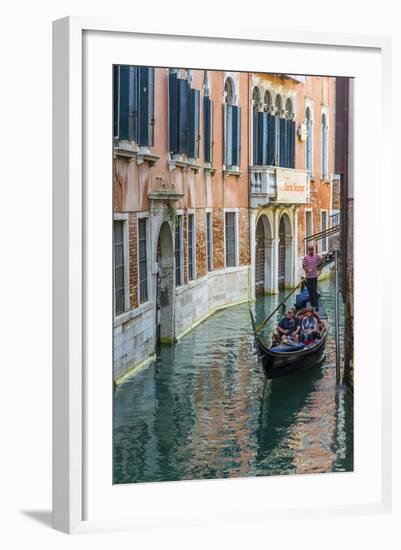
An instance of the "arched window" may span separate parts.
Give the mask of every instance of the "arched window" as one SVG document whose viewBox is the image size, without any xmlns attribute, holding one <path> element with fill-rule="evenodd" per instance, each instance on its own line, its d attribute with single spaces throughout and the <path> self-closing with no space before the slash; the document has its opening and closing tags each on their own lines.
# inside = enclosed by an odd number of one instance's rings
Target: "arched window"
<svg viewBox="0 0 401 550">
<path fill-rule="evenodd" d="M 294 115 L 293 106 L 292 100 L 289 97 L 286 102 L 285 113 L 286 118 L 290 120 L 292 120 Z"/>
<path fill-rule="evenodd" d="M 275 159 L 275 165 L 280 166 L 284 165 L 282 158 L 283 153 L 284 145 L 282 141 L 284 135 L 284 131 L 283 124 L 285 122 L 282 118 L 283 108 L 283 104 L 281 96 L 278 93 L 275 99 L 276 120 L 275 130 L 275 137 L 276 143 L 275 148 L 276 152 Z"/>
<path fill-rule="evenodd" d="M 305 164 L 307 172 L 312 172 L 313 152 L 313 124 L 311 111 L 309 105 L 306 109 L 305 117 L 306 119 L 306 139 L 305 160 Z"/>
<path fill-rule="evenodd" d="M 293 102 L 291 98 L 287 98 L 285 105 L 285 118 L 280 120 L 281 141 L 280 148 L 280 165 L 289 168 L 295 168 L 295 126 Z"/>
<path fill-rule="evenodd" d="M 234 86 L 233 81 L 231 77 L 227 77 L 225 82 L 224 91 L 224 100 L 226 104 L 233 105 L 234 103 Z"/>
<path fill-rule="evenodd" d="M 270 112 L 272 108 L 272 98 L 271 94 L 269 90 L 268 89 L 265 93 L 264 99 L 265 109 L 268 112 Z"/>
<path fill-rule="evenodd" d="M 328 176 L 328 135 L 327 116 L 323 112 L 321 122 L 321 161 L 322 165 L 321 169 L 322 173 L 322 178 L 327 180 Z"/>
<path fill-rule="evenodd" d="M 214 102 L 211 98 L 210 81 L 210 76 L 209 71 L 205 70 L 204 73 L 203 86 L 204 90 L 203 103 L 203 135 L 204 157 L 204 162 L 212 164 L 213 160 L 214 136 Z"/>
<path fill-rule="evenodd" d="M 210 93 L 210 87 L 209 76 L 209 72 L 206 70 L 204 70 L 203 84 L 204 92 L 205 95 L 209 95 Z"/>
<path fill-rule="evenodd" d="M 224 103 L 223 107 L 224 111 L 224 163 L 227 169 L 238 169 L 240 162 L 240 141 L 241 131 L 240 127 L 241 117 L 241 110 L 236 104 L 236 100 L 235 87 L 233 79 L 230 76 L 226 78 L 224 86 Z"/>
<path fill-rule="evenodd" d="M 275 99 L 275 104 L 276 112 L 277 116 L 281 117 L 282 115 L 283 108 L 283 104 L 281 96 L 278 94 Z"/>
<path fill-rule="evenodd" d="M 255 86 L 252 93 L 252 135 L 253 139 L 252 142 L 252 153 L 253 165 L 259 165 L 263 163 L 260 157 L 259 152 L 260 145 L 262 145 L 261 141 L 264 137 L 260 134 L 263 132 L 262 123 L 260 112 L 262 106 L 260 89 L 256 86 Z"/>
</svg>

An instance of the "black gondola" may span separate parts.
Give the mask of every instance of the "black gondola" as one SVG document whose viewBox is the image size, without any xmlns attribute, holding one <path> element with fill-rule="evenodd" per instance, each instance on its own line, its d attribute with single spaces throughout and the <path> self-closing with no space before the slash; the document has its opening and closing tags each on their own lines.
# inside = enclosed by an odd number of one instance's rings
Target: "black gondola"
<svg viewBox="0 0 401 550">
<path fill-rule="evenodd" d="M 322 324 L 321 333 L 321 337 L 310 344 L 300 349 L 293 351 L 281 351 L 275 350 L 278 346 L 273 344 L 269 346 L 261 339 L 256 328 L 255 321 L 252 312 L 250 312 L 257 346 L 265 375 L 270 379 L 289 375 L 300 370 L 313 367 L 321 363 L 325 356 L 325 349 L 329 326 L 328 316 L 326 310 L 319 299 L 319 316 Z"/>
</svg>

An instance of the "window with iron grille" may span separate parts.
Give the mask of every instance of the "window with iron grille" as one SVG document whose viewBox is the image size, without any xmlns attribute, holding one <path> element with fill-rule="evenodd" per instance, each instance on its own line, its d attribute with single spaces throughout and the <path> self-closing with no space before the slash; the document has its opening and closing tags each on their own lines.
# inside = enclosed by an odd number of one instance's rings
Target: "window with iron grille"
<svg viewBox="0 0 401 550">
<path fill-rule="evenodd" d="M 225 244 L 226 254 L 225 252 L 226 260 L 226 267 L 232 267 L 236 266 L 236 212 L 225 212 Z"/>
<path fill-rule="evenodd" d="M 176 282 L 176 286 L 182 285 L 181 257 L 182 247 L 182 216 L 177 216 L 176 220 L 175 231 L 175 268 Z"/>
<path fill-rule="evenodd" d="M 139 302 L 142 303 L 148 301 L 148 288 L 147 265 L 147 239 L 146 237 L 147 221 L 146 217 L 138 220 L 138 242 L 139 248 L 138 252 L 139 260 Z"/>
<path fill-rule="evenodd" d="M 211 214 L 209 211 L 206 215 L 206 236 L 207 258 L 207 269 L 208 271 L 212 271 L 213 267 L 212 266 L 212 225 Z"/>
<path fill-rule="evenodd" d="M 189 214 L 188 217 L 188 276 L 189 280 L 193 280 L 195 276 L 195 254 L 194 231 L 194 214 Z"/>
<path fill-rule="evenodd" d="M 118 315 L 125 311 L 125 276 L 124 253 L 124 221 L 114 221 L 113 232 L 114 254 L 114 290 L 115 314 Z"/>
</svg>

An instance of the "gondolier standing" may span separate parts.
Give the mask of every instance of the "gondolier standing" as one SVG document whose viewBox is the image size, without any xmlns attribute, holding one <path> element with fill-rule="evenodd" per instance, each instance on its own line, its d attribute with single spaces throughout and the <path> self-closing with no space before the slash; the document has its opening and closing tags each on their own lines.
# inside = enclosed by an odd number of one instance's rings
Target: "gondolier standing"
<svg viewBox="0 0 401 550">
<path fill-rule="evenodd" d="M 311 304 L 317 312 L 318 308 L 317 279 L 318 281 L 319 272 L 317 268 L 318 264 L 321 262 L 322 258 L 320 255 L 314 253 L 314 248 L 312 244 L 308 244 L 307 255 L 303 259 L 302 266 L 305 272 L 306 279 L 306 283 L 310 298 Z"/>
</svg>

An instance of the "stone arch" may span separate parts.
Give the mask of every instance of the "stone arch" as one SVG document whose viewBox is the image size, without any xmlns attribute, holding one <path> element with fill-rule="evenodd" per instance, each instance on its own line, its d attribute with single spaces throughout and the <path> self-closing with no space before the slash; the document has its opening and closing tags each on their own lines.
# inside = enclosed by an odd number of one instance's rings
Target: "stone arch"
<svg viewBox="0 0 401 550">
<path fill-rule="evenodd" d="M 273 105 L 272 95 L 269 89 L 265 91 L 264 99 L 265 109 L 267 112 L 271 112 Z"/>
<path fill-rule="evenodd" d="M 259 112 L 262 108 L 262 102 L 260 89 L 258 86 L 254 86 L 252 94 L 252 99 L 253 109 Z"/>
<path fill-rule="evenodd" d="M 284 290 L 285 288 L 289 288 L 293 286 L 293 266 L 294 244 L 294 234 L 290 216 L 285 212 L 283 212 L 280 218 L 278 228 L 278 235 L 279 239 L 278 248 L 278 284 L 279 290 Z"/>
<path fill-rule="evenodd" d="M 255 239 L 255 294 L 262 294 L 271 293 L 274 291 L 273 270 L 273 236 L 272 225 L 267 215 L 262 213 L 258 218 L 256 222 Z"/>
<path fill-rule="evenodd" d="M 161 344 L 166 343 L 173 343 L 175 338 L 175 328 L 174 317 L 175 311 L 174 307 L 175 303 L 175 295 L 174 291 L 175 285 L 175 268 L 174 245 L 172 230 L 168 222 L 164 220 L 160 227 L 158 235 L 156 251 L 157 272 L 156 295 L 156 317 L 157 339 Z"/>
<path fill-rule="evenodd" d="M 276 115 L 280 117 L 282 116 L 283 110 L 283 102 L 282 98 L 280 94 L 277 94 L 275 99 L 275 103 Z"/>
<path fill-rule="evenodd" d="M 285 115 L 288 119 L 292 120 L 294 115 L 294 109 L 293 102 L 291 98 L 287 98 L 285 108 Z"/>
<path fill-rule="evenodd" d="M 227 76 L 225 80 L 224 89 L 224 102 L 230 105 L 234 105 L 236 96 L 235 85 L 233 78 L 231 76 Z"/>
</svg>

